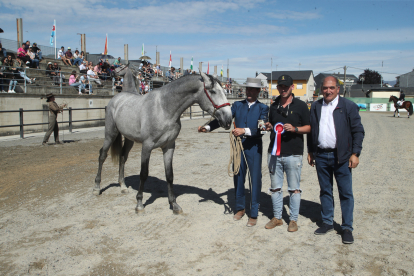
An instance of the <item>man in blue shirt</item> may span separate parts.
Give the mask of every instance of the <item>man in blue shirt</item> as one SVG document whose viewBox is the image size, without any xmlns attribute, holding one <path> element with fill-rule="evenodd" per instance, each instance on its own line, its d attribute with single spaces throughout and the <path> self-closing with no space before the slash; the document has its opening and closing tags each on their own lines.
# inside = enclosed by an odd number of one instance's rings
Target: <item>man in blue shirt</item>
<svg viewBox="0 0 414 276">
<path fill-rule="evenodd" d="M 236 128 L 232 130 L 233 135 L 241 137 L 245 156 L 246 156 L 248 168 L 251 176 L 251 210 L 250 217 L 247 224 L 248 227 L 255 226 L 257 222 L 258 211 L 260 203 L 260 196 L 262 184 L 262 175 L 261 171 L 262 163 L 262 135 L 258 127 L 258 120 L 262 120 L 267 121 L 269 107 L 257 100 L 261 87 L 261 80 L 254 78 L 247 78 L 246 85 L 246 99 L 242 101 L 238 101 L 233 104 L 231 108 Z M 235 211 L 234 220 L 239 221 L 245 214 L 245 181 L 247 169 L 246 162 L 242 156 L 239 172 L 234 178 L 235 198 Z M 204 132 L 211 131 L 219 127 L 218 121 L 214 120 L 206 126 L 197 128 L 199 132 Z"/>
</svg>

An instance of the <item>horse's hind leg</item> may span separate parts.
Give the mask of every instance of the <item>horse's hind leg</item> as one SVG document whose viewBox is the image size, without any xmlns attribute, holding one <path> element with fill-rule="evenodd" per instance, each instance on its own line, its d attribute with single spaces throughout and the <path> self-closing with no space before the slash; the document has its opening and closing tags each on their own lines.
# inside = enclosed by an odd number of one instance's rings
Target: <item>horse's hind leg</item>
<svg viewBox="0 0 414 276">
<path fill-rule="evenodd" d="M 140 184 L 136 198 L 137 200 L 137 205 L 135 209 L 135 210 L 137 214 L 141 212 L 145 211 L 144 206 L 142 202 L 143 198 L 143 193 L 145 181 L 147 180 L 149 172 L 149 162 L 152 149 L 152 146 L 149 146 L 144 143 L 142 144 L 141 161 Z"/>
<path fill-rule="evenodd" d="M 173 190 L 173 169 L 172 165 L 173 155 L 175 147 L 175 143 L 173 143 L 173 144 L 167 147 L 163 148 L 163 155 L 165 170 L 166 180 L 168 184 L 168 196 L 169 204 L 172 206 L 174 215 L 175 214 L 181 214 L 183 211 L 181 207 L 176 203 L 176 197 Z"/>
<path fill-rule="evenodd" d="M 101 177 L 102 167 L 107 157 L 107 154 L 111 146 L 111 145 L 116 138 L 118 134 L 118 131 L 114 132 L 109 135 L 105 133 L 105 138 L 103 146 L 100 150 L 99 153 L 99 159 L 98 157 L 99 163 L 97 175 L 95 179 L 95 186 L 93 190 L 93 194 L 98 195 L 100 194 L 100 189 Z"/>
<path fill-rule="evenodd" d="M 124 193 L 128 193 L 128 190 L 125 184 L 124 173 L 125 162 L 127 161 L 128 157 L 128 155 L 134 144 L 134 142 L 126 138 L 125 139 L 124 144 L 121 155 L 119 159 L 119 183 L 121 187 L 121 192 Z"/>
</svg>

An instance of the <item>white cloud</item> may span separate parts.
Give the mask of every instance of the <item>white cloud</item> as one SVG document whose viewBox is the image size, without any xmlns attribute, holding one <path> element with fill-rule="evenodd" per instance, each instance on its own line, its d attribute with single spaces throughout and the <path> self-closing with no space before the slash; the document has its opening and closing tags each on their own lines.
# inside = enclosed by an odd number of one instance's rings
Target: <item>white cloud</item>
<svg viewBox="0 0 414 276">
<path fill-rule="evenodd" d="M 293 20 L 308 20 L 317 19 L 321 17 L 317 12 L 302 12 L 283 10 L 278 10 L 277 12 L 267 13 L 266 14 L 268 17 L 282 20 L 286 19 Z"/>
</svg>

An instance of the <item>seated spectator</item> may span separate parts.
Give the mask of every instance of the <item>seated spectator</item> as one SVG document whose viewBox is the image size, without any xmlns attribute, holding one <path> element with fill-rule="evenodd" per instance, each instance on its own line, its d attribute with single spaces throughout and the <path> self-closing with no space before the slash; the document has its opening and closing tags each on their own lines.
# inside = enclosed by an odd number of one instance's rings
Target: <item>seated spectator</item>
<svg viewBox="0 0 414 276">
<path fill-rule="evenodd" d="M 117 77 L 117 81 L 115 81 L 114 85 L 115 83 L 114 89 L 119 92 L 123 91 L 122 90 L 123 84 L 123 78 L 119 77 Z"/>
<path fill-rule="evenodd" d="M 140 83 L 140 92 L 141 94 L 145 94 L 145 82 L 143 78 Z"/>
<path fill-rule="evenodd" d="M 22 43 L 22 45 L 17 51 L 17 55 L 21 61 L 23 61 L 26 65 L 30 65 L 31 64 L 31 60 L 25 48 L 26 44 L 24 43 Z"/>
<path fill-rule="evenodd" d="M 101 85 L 101 82 L 98 77 L 93 70 L 92 64 L 89 68 L 88 72 L 87 70 L 87 75 L 89 83 L 89 94 L 93 94 L 92 87 L 92 82 L 95 82 L 99 84 L 97 85 Z"/>
<path fill-rule="evenodd" d="M 32 47 L 32 51 L 35 53 L 36 57 L 39 61 L 39 63 L 42 59 L 42 52 L 40 48 L 38 48 L 37 43 L 33 43 Z"/>
<path fill-rule="evenodd" d="M 118 59 L 114 61 L 113 66 L 114 64 L 115 69 L 116 68 L 122 65 L 121 63 L 121 59 L 119 56 Z"/>
<path fill-rule="evenodd" d="M 58 65 L 57 62 L 54 62 L 54 63 L 53 67 L 52 67 L 55 72 L 55 76 L 54 80 L 56 85 L 60 85 L 60 82 L 65 82 L 65 76 L 61 73 L 61 69 Z"/>
<path fill-rule="evenodd" d="M 53 66 L 51 62 L 48 62 L 46 70 L 46 75 L 50 77 L 54 82 L 55 80 L 55 76 L 56 78 L 57 74 L 53 68 Z"/>
<path fill-rule="evenodd" d="M 17 84 L 17 80 L 15 79 L 18 73 L 17 66 L 15 65 L 18 65 L 13 58 L 9 55 L 5 61 L 4 63 L 5 67 L 5 69 L 4 71 L 6 75 L 6 78 L 10 80 L 9 82 L 9 86 L 8 93 L 15 93 L 15 88 Z"/>
<path fill-rule="evenodd" d="M 34 68 L 39 69 L 39 61 L 36 57 L 36 54 L 33 52 L 32 47 L 29 47 L 28 54 L 31 60 L 31 68 Z"/>
<path fill-rule="evenodd" d="M 5 59 L 6 57 L 7 59 L 7 51 L 6 50 L 2 45 L 1 40 L 0 43 L 0 53 L 1 51 Z"/>
<path fill-rule="evenodd" d="M 75 65 L 80 66 L 83 62 L 84 57 L 83 52 L 83 50 L 80 55 L 78 50 L 75 50 L 75 53 L 73 55 L 74 60 L 73 61 L 73 65 Z"/>
<path fill-rule="evenodd" d="M 76 71 L 72 71 L 72 73 L 69 79 L 69 85 L 73 87 L 78 87 L 79 93 L 79 94 L 83 94 L 81 92 L 82 87 L 82 83 L 81 81 L 77 82 Z"/>
<path fill-rule="evenodd" d="M 63 61 L 66 65 L 71 66 L 72 66 L 72 61 L 73 61 L 72 59 L 73 55 L 71 51 L 71 47 L 68 47 L 67 52 L 66 50 L 64 58 L 62 58 Z"/>
<path fill-rule="evenodd" d="M 58 52 L 57 57 L 57 59 L 62 59 L 65 55 L 64 46 L 61 46 L 61 48 Z"/>
<path fill-rule="evenodd" d="M 81 75 L 79 79 L 80 86 L 79 87 L 79 94 L 85 93 L 89 93 L 89 85 L 87 83 L 86 75 Z"/>
<path fill-rule="evenodd" d="M 85 74 L 87 73 L 88 68 L 86 67 L 87 61 L 84 61 L 79 67 L 80 73 Z"/>
</svg>

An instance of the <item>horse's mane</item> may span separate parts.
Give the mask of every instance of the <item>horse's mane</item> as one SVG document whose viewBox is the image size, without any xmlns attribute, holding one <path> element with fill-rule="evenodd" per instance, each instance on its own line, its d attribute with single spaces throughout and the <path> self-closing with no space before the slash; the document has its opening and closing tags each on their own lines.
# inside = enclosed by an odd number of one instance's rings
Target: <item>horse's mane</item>
<svg viewBox="0 0 414 276">
<path fill-rule="evenodd" d="M 178 81 L 183 79 L 184 78 L 188 78 L 194 76 L 199 76 L 202 80 L 202 76 L 198 74 L 193 74 L 189 75 L 185 75 L 181 77 L 170 82 L 171 83 L 169 84 L 174 83 Z M 206 74 L 209 78 L 213 85 L 217 83 L 221 86 L 222 86 L 222 85 L 221 81 L 214 77 L 208 74 Z"/>
</svg>

